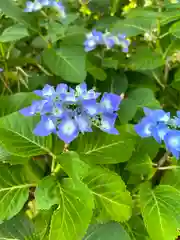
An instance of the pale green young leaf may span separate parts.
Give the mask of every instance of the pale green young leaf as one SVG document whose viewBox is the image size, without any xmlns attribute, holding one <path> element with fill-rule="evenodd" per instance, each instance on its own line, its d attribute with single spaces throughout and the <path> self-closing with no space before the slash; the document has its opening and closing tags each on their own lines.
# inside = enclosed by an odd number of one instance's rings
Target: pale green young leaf
<svg viewBox="0 0 180 240">
<path fill-rule="evenodd" d="M 0 36 L 0 42 L 7 42 L 16 41 L 28 36 L 29 36 L 28 30 L 27 29 L 24 25 L 18 24 L 14 25 L 13 25 L 4 30 L 2 34 Z"/>
<path fill-rule="evenodd" d="M 104 219 L 117 221 L 120 222 L 126 221 L 131 217 L 132 207 L 132 200 L 130 194 L 126 189 L 126 186 L 120 176 L 119 176 L 115 173 L 107 169 L 99 167 L 93 167 L 86 178 L 84 178 L 84 181 L 92 192 L 95 198 L 96 206 L 100 212 L 100 216 Z"/>
<path fill-rule="evenodd" d="M 45 137 L 40 137 L 36 136 L 33 134 L 33 130 L 38 122 L 39 118 L 37 117 L 25 117 L 20 114 L 21 113 L 16 112 L 11 114 L 4 117 L 0 118 L 0 133 L 1 137 L 0 141 L 3 145 L 6 150 L 14 155 L 25 157 L 27 157 L 39 155 L 47 153 L 52 154 L 51 151 L 52 141 L 51 136 Z"/>
<path fill-rule="evenodd" d="M 180 192 L 175 188 L 171 186 L 167 185 L 161 185 L 152 190 L 148 183 L 141 185 L 140 194 L 140 200 L 143 218 L 148 232 L 152 240 L 163 240 L 176 239 L 178 233 L 177 229 L 179 228 L 180 222 L 179 214 L 180 210 Z"/>
</svg>

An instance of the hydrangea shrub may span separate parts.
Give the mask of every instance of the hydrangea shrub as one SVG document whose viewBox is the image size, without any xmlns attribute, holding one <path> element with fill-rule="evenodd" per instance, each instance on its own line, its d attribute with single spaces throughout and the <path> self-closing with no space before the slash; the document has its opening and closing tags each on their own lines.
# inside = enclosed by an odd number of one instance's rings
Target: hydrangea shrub
<svg viewBox="0 0 180 240">
<path fill-rule="evenodd" d="M 31 240 L 139 240 L 175 240 L 180 238 L 180 163 L 180 36 L 180 5 L 179 1 L 115 0 L 68 0 L 64 1 L 48 0 L 7 0 L 0 2 L 1 23 L 0 34 L 0 90 L 1 94 L 0 117 L 0 239 Z"/>
</svg>

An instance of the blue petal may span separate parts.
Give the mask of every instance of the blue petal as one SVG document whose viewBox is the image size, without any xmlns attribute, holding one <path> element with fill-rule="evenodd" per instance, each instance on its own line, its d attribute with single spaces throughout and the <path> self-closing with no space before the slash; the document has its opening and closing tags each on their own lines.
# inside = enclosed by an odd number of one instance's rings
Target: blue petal
<svg viewBox="0 0 180 240">
<path fill-rule="evenodd" d="M 89 116 L 94 116 L 98 114 L 100 109 L 99 110 L 99 105 L 96 101 L 95 99 L 90 99 L 92 100 L 83 100 L 82 102 L 83 108 L 87 114 L 91 115 Z"/>
<path fill-rule="evenodd" d="M 143 138 L 145 137 L 149 137 L 152 136 L 152 128 L 156 126 L 156 125 L 152 120 L 151 118 L 147 117 L 146 117 L 142 119 L 139 123 L 134 126 L 134 128 L 137 134 Z"/>
<path fill-rule="evenodd" d="M 52 110 L 52 114 L 53 116 L 61 118 L 64 117 L 65 113 L 65 112 L 61 104 L 60 103 L 56 103 L 58 104 L 55 104 Z"/>
<path fill-rule="evenodd" d="M 180 111 L 177 111 L 177 117 L 180 118 Z"/>
<path fill-rule="evenodd" d="M 156 126 L 152 128 L 152 135 L 158 143 L 161 143 L 165 136 L 170 130 L 164 123 L 161 123 Z"/>
<path fill-rule="evenodd" d="M 103 112 L 107 112 L 111 113 L 118 110 L 119 109 L 119 105 L 121 101 L 121 97 L 115 94 L 111 93 L 104 93 L 102 97 L 100 102 L 101 108 Z"/>
<path fill-rule="evenodd" d="M 26 4 L 26 9 L 25 7 L 24 12 L 32 12 L 34 8 L 34 3 L 31 1 L 27 1 Z"/>
<path fill-rule="evenodd" d="M 170 149 L 174 149 L 180 151 L 180 131 L 178 130 L 171 130 L 165 135 L 164 140 L 165 143 L 167 148 Z"/>
<path fill-rule="evenodd" d="M 100 128 L 101 130 L 110 134 L 114 134 L 116 135 L 120 133 L 118 131 L 114 126 L 117 116 L 117 114 L 104 114 L 106 115 L 102 115 L 101 118 L 101 123 Z"/>
<path fill-rule="evenodd" d="M 104 42 L 108 49 L 109 48 L 113 48 L 116 42 L 115 41 L 114 37 L 112 35 L 111 37 L 109 36 L 105 37 L 107 36 L 104 37 Z"/>
<path fill-rule="evenodd" d="M 42 109 L 44 105 L 47 101 L 45 100 L 42 100 L 38 101 L 33 101 L 31 106 L 21 109 L 19 112 L 25 116 L 32 116 L 36 114 L 37 113 L 41 112 Z"/>
<path fill-rule="evenodd" d="M 52 133 L 56 131 L 56 129 L 55 125 L 53 121 L 50 117 L 44 116 L 41 119 L 41 120 L 37 125 L 33 132 L 35 135 L 40 136 L 47 136 Z"/>
<path fill-rule="evenodd" d="M 82 83 L 76 86 L 76 91 L 78 95 L 78 96 L 82 96 L 81 95 L 86 93 L 87 91 L 87 84 L 86 83 Z"/>
<path fill-rule="evenodd" d="M 65 93 L 66 94 L 68 90 L 68 85 L 63 83 L 59 84 L 58 84 L 56 88 L 56 93 L 61 94 L 61 93 Z"/>
<path fill-rule="evenodd" d="M 79 134 L 78 129 L 78 127 L 75 121 L 69 118 L 65 118 L 67 119 L 63 119 L 61 123 L 59 124 L 57 133 L 58 137 L 66 143 L 68 144 L 74 140 L 78 135 Z"/>
<path fill-rule="evenodd" d="M 85 100 L 97 99 L 101 94 L 102 93 L 96 92 L 92 89 L 88 91 L 87 92 L 82 94 L 81 98 Z"/>
<path fill-rule="evenodd" d="M 153 110 L 146 107 L 143 108 L 145 115 L 150 117 L 155 121 L 157 121 L 166 123 L 168 122 L 170 118 L 170 113 L 168 112 L 167 114 L 164 110 L 160 109 L 157 109 Z"/>
<path fill-rule="evenodd" d="M 50 0 L 39 0 L 40 4 L 43 6 L 49 6 L 51 2 Z"/>
<path fill-rule="evenodd" d="M 85 51 L 87 52 L 91 51 L 95 49 L 97 45 L 96 41 L 93 39 L 87 39 L 84 43 Z"/>
<path fill-rule="evenodd" d="M 91 122 L 87 116 L 85 115 L 78 115 L 75 117 L 75 121 L 76 121 L 79 128 L 80 132 L 84 133 L 85 132 L 92 132 L 91 123 Z"/>
<path fill-rule="evenodd" d="M 101 44 L 103 43 L 103 36 L 102 32 L 98 31 L 97 32 L 94 28 L 94 30 L 92 30 L 92 35 L 96 41 L 96 43 Z"/>
</svg>

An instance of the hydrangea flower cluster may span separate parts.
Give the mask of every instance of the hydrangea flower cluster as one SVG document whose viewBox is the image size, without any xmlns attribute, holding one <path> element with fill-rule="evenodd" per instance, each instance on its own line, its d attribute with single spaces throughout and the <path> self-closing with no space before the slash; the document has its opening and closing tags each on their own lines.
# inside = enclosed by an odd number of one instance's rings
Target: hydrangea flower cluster
<svg viewBox="0 0 180 240">
<path fill-rule="evenodd" d="M 116 44 L 117 45 L 122 47 L 122 52 L 128 53 L 129 44 L 130 46 L 130 41 L 128 40 L 127 39 L 125 34 L 119 34 L 116 36 L 112 34 L 109 32 L 103 33 L 99 31 L 93 30 L 92 32 L 86 35 L 86 39 L 84 43 L 84 47 L 86 52 L 92 51 L 93 50 L 99 45 L 104 45 L 109 49 L 113 48 Z"/>
<path fill-rule="evenodd" d="M 110 134 L 119 134 L 118 130 L 114 126 L 117 116 L 116 112 L 119 108 L 119 105 L 121 101 L 121 97 L 115 94 L 111 93 L 104 93 L 100 101 L 97 100 L 102 93 L 96 92 L 92 89 L 87 91 L 87 87 L 86 83 L 79 84 L 74 90 L 66 85 L 62 83 L 56 86 L 56 90 L 53 86 L 45 85 L 43 89 L 34 91 L 34 93 L 42 98 L 41 100 L 33 101 L 31 106 L 25 108 L 19 111 L 25 116 L 41 115 L 41 119 L 33 131 L 35 135 L 42 136 L 47 136 L 52 133 L 55 133 L 62 140 L 67 144 L 71 142 L 78 137 L 79 133 L 92 132 L 92 127 L 95 126 L 101 129 L 101 130 Z"/>
<path fill-rule="evenodd" d="M 62 18 L 65 18 L 66 16 L 65 9 L 62 3 L 60 2 L 58 2 L 54 0 L 35 0 L 34 2 L 32 1 L 27 1 L 26 4 L 26 8 L 23 10 L 26 12 L 35 12 L 40 10 L 45 7 L 53 7 L 57 9 L 60 13 Z"/>
<path fill-rule="evenodd" d="M 139 136 L 140 135 L 143 138 L 150 137 L 152 136 L 158 143 L 162 143 L 163 140 L 164 142 L 166 147 L 169 152 L 171 152 L 178 160 L 180 157 L 180 130 L 178 130 L 180 127 L 180 111 L 177 111 L 177 116 L 171 118 L 169 112 L 166 112 L 161 109 L 155 110 L 150 109 L 145 107 L 144 110 L 145 116 L 139 123 L 135 125 L 135 130 Z"/>
</svg>

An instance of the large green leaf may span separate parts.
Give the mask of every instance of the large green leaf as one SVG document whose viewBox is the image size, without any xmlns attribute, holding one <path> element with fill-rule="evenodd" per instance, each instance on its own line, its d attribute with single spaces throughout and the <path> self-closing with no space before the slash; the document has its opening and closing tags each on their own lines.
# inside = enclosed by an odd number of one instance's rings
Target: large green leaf
<svg viewBox="0 0 180 240">
<path fill-rule="evenodd" d="M 34 233 L 35 231 L 34 235 L 38 237 L 38 240 L 48 240 L 48 236 L 51 222 L 51 219 L 53 211 L 52 209 L 48 210 L 39 211 L 35 218 L 33 218 L 34 228 Z"/>
<path fill-rule="evenodd" d="M 33 130 L 39 118 L 37 117 L 25 117 L 20 114 L 21 113 L 15 112 L 0 119 L 0 133 L 1 137 L 0 141 L 8 152 L 12 153 L 14 155 L 25 157 L 27 157 L 39 155 L 47 153 L 52 154 L 51 151 L 51 147 L 52 141 L 51 136 L 45 137 L 40 137 L 36 136 L 33 134 Z"/>
<path fill-rule="evenodd" d="M 99 167 L 93 167 L 92 169 L 84 180 L 84 181 L 88 186 L 91 190 L 94 195 L 97 209 L 100 211 L 100 218 L 107 220 L 112 220 L 120 222 L 126 221 L 130 218 L 132 209 L 132 202 L 130 194 L 126 189 L 126 186 L 120 176 L 119 176 L 115 173 L 107 169 Z"/>
<path fill-rule="evenodd" d="M 7 42 L 16 41 L 28 36 L 29 36 L 29 35 L 28 31 L 26 27 L 20 24 L 16 24 L 16 25 L 11 26 L 3 31 L 3 32 L 0 36 L 0 42 Z"/>
<path fill-rule="evenodd" d="M 49 240 L 81 240 L 85 233 L 91 220 L 92 215 L 93 203 L 93 199 L 92 195 L 85 185 L 77 188 L 76 187 L 71 179 L 64 179 L 63 183 L 58 185 L 60 197 L 59 207 L 54 213 L 52 217 L 51 223 L 51 227 L 50 231 Z"/>
<path fill-rule="evenodd" d="M 140 217 L 142 216 L 132 216 L 132 217 L 129 221 L 129 222 L 125 224 L 127 227 L 127 231 L 128 231 L 130 235 L 132 240 L 150 240 L 150 237 L 149 239 L 147 231 L 146 229 L 142 218 Z"/>
<path fill-rule="evenodd" d="M 140 34 L 144 34 L 145 32 L 149 31 L 154 27 L 156 23 L 155 19 L 149 18 L 140 18 L 139 17 L 135 18 L 122 20 L 120 20 L 116 22 L 115 23 L 111 30 L 116 33 L 125 33 L 127 36 L 128 37 L 136 36 Z"/>
<path fill-rule="evenodd" d="M 166 171 L 163 176 L 161 180 L 161 184 L 170 185 L 174 187 L 180 191 L 180 166 L 177 166 L 177 168 Z"/>
<path fill-rule="evenodd" d="M 180 209 L 180 192 L 172 186 L 165 185 L 161 185 L 155 188 L 153 191 L 147 183 L 142 185 L 140 191 L 140 200 L 142 211 L 143 218 L 147 229 L 150 236 L 152 240 L 166 240 L 175 239 L 178 235 L 178 229 L 180 225 L 180 219 L 179 215 Z"/>
<path fill-rule="evenodd" d="M 1 146 L 0 147 L 0 162 L 7 163 L 8 163 L 12 165 L 23 164 L 27 164 L 28 160 L 29 160 L 28 157 L 25 157 L 15 156 L 11 154 L 7 151 Z"/>
<path fill-rule="evenodd" d="M 120 109 L 118 112 L 119 120 L 120 118 L 121 123 L 126 124 L 131 120 L 132 120 L 132 119 L 136 113 L 137 109 L 137 105 L 135 101 L 132 99 L 124 99 L 121 104 Z"/>
<path fill-rule="evenodd" d="M 86 77 L 86 69 L 85 71 L 86 65 L 85 53 L 84 51 L 81 47 L 73 46 L 61 46 L 61 48 L 60 49 L 56 51 L 52 49 L 46 49 L 43 54 L 43 60 L 45 64 L 55 75 L 60 76 L 65 80 L 69 82 L 79 83 L 84 81 Z"/>
<path fill-rule="evenodd" d="M 33 223 L 30 220 L 24 213 L 20 213 L 17 215 L 16 216 L 0 225 L 0 239 L 3 240 L 26 240 L 40 240 L 39 238 L 33 237 L 34 229 Z"/>
<path fill-rule="evenodd" d="M 0 98 L 0 102 L 4 103 L 0 105 L 0 117 L 17 111 L 25 107 L 26 107 L 32 103 L 32 101 L 38 99 L 38 97 L 33 93 L 26 93 L 20 92 L 22 93 L 17 93 L 13 95 L 7 96 L 1 96 Z"/>
<path fill-rule="evenodd" d="M 60 201 L 60 196 L 59 192 L 58 183 L 55 177 L 53 176 L 48 176 L 44 178 L 43 178 L 38 185 L 35 192 L 35 196 L 37 209 L 42 209 L 47 210 L 51 208 L 51 206 L 52 206 L 59 203 Z"/>
<path fill-rule="evenodd" d="M 119 240 L 119 239 L 124 240 L 131 240 L 128 234 L 120 224 L 114 222 L 111 222 L 104 224 L 90 225 L 90 226 L 85 237 L 84 236 L 83 240 Z"/>
<path fill-rule="evenodd" d="M 136 53 L 132 54 L 130 61 L 129 66 L 136 70 L 152 70 L 164 65 L 165 63 L 162 56 L 159 53 L 155 52 L 149 48 L 147 47 L 141 46 L 137 48 L 136 49 Z"/>
<path fill-rule="evenodd" d="M 123 127 L 118 128 L 120 135 L 109 135 L 105 133 L 99 131 L 84 135 L 79 137 L 79 138 L 76 142 L 74 149 L 79 153 L 81 159 L 83 159 L 86 161 L 90 161 L 91 163 L 106 164 L 111 164 L 128 161 L 128 160 L 131 156 L 134 149 L 135 140 L 133 134 L 129 133 L 125 126 L 121 126 Z"/>
<path fill-rule="evenodd" d="M 76 152 L 70 151 L 66 153 L 64 153 L 62 154 L 57 157 L 57 162 L 58 160 L 60 164 L 63 169 L 68 175 L 70 177 L 75 181 L 79 181 L 84 177 L 87 175 L 89 168 L 88 164 L 87 164 L 79 158 L 79 156 Z"/>
<path fill-rule="evenodd" d="M 94 65 L 90 62 L 88 60 L 87 64 L 86 69 L 87 67 L 87 70 L 94 78 L 95 79 L 103 81 L 107 78 L 107 74 L 106 73 L 103 69 L 98 67 Z"/>
<path fill-rule="evenodd" d="M 26 178 L 26 173 L 23 168 L 23 167 L 19 166 L 15 166 L 1 165 L 0 168 L 0 220 L 6 220 L 11 218 L 19 212 L 23 207 L 28 198 L 29 194 L 29 188 L 35 184 L 30 183 Z"/>
</svg>

